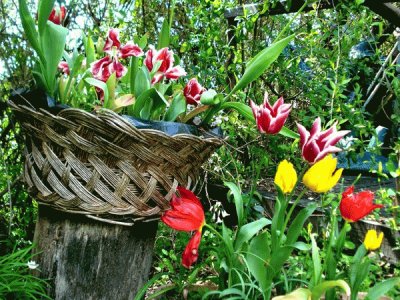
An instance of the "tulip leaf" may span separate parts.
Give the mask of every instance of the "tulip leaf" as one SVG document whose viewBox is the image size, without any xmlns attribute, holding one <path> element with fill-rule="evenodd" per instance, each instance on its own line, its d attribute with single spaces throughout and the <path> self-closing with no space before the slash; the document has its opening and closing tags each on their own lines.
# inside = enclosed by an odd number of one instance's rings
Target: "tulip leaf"
<svg viewBox="0 0 400 300">
<path fill-rule="evenodd" d="M 61 26 L 55 24 L 49 21 L 47 21 L 46 25 L 43 32 L 43 36 L 41 36 L 41 47 L 43 51 L 46 63 L 46 70 L 45 77 L 49 89 L 48 91 L 51 96 L 53 96 L 55 91 L 56 83 L 56 76 L 58 69 L 58 65 L 61 59 L 63 54 L 66 41 L 66 37 L 68 33 L 67 29 Z"/>
<path fill-rule="evenodd" d="M 169 46 L 170 36 L 170 26 L 168 21 L 166 17 L 163 22 L 159 37 L 158 48 L 159 49 L 161 49 Z"/>
<path fill-rule="evenodd" d="M 229 94 L 228 97 L 237 91 L 242 89 L 262 75 L 267 68 L 276 60 L 287 45 L 294 37 L 294 34 L 274 43 L 267 48 L 258 53 L 252 60 L 250 60 L 242 77 Z"/>
<path fill-rule="evenodd" d="M 234 183 L 232 182 L 224 182 L 224 185 L 228 187 L 233 195 L 234 197 L 235 206 L 237 214 L 238 220 L 238 224 L 239 228 L 240 228 L 244 220 L 244 214 L 243 201 L 240 188 Z"/>
<path fill-rule="evenodd" d="M 309 300 L 311 297 L 311 292 L 309 289 L 303 288 L 299 288 L 288 294 L 281 296 L 277 296 L 271 299 L 272 300 Z"/>
<path fill-rule="evenodd" d="M 260 219 L 244 225 L 238 231 L 234 246 L 235 250 L 236 251 L 240 251 L 241 248 L 243 244 L 247 242 L 255 235 L 266 226 L 270 224 L 271 224 L 271 220 L 264 218 L 260 218 Z"/>
<path fill-rule="evenodd" d="M 379 299 L 379 297 L 383 295 L 396 286 L 400 285 L 400 277 L 394 277 L 396 278 L 391 278 L 381 282 L 372 287 L 368 290 L 367 298 L 366 299 L 370 300 L 374 300 Z"/>
<path fill-rule="evenodd" d="M 343 280 L 331 280 L 329 281 L 325 281 L 321 283 L 313 288 L 312 289 L 312 294 L 311 299 L 314 300 L 320 299 L 324 293 L 328 290 L 332 288 L 338 287 L 345 291 L 346 295 L 350 297 L 350 288 L 347 283 Z"/>
<path fill-rule="evenodd" d="M 321 261 L 319 253 L 319 250 L 313 234 L 310 234 L 311 243 L 312 247 L 312 252 L 311 252 L 313 264 L 313 270 L 312 285 L 315 286 L 320 283 L 322 270 L 321 265 Z"/>
<path fill-rule="evenodd" d="M 54 6 L 55 0 L 41 0 L 39 1 L 38 12 L 38 26 L 39 34 L 41 37 L 44 33 L 46 25 L 52 10 Z"/>
<path fill-rule="evenodd" d="M 255 121 L 253 113 L 250 107 L 250 106 L 240 102 L 224 102 L 221 106 L 220 108 L 222 109 L 226 108 L 227 109 L 234 109 L 244 117 L 244 118 L 253 123 L 255 123 Z"/>
<path fill-rule="evenodd" d="M 140 96 L 136 98 L 136 101 L 133 110 L 133 116 L 138 117 L 144 118 L 145 119 L 149 119 L 151 115 L 151 112 L 156 110 L 160 107 L 164 105 L 168 105 L 168 103 L 160 93 L 154 88 L 150 88 L 142 93 L 141 94 Z M 146 103 L 151 100 L 153 101 L 150 103 Z"/>
<path fill-rule="evenodd" d="M 279 133 L 280 135 L 294 139 L 298 139 L 299 138 L 299 134 L 291 130 L 284 126 L 283 126 Z"/>
<path fill-rule="evenodd" d="M 145 103 L 139 114 L 139 117 L 145 120 L 149 120 L 151 116 L 151 112 L 153 107 L 153 99 L 149 98 L 150 99 L 147 99 Z"/>
<path fill-rule="evenodd" d="M 25 33 L 29 42 L 40 58 L 40 60 L 44 63 L 44 59 L 43 54 L 40 47 L 38 36 L 38 34 L 35 27 L 35 23 L 30 13 L 27 5 L 25 0 L 19 0 L 19 12 L 22 25 Z"/>
<path fill-rule="evenodd" d="M 251 273 L 259 283 L 263 291 L 265 291 L 269 288 L 267 278 L 267 271 L 266 266 L 270 253 L 265 249 L 269 247 L 269 240 L 268 235 L 265 231 L 255 237 L 251 240 L 246 258 L 248 265 L 249 270 Z"/>
<path fill-rule="evenodd" d="M 103 90 L 104 94 L 104 103 L 108 102 L 109 96 L 108 89 L 106 83 L 103 82 L 94 78 L 85 78 L 85 81 L 91 85 L 92 85 Z"/>
<path fill-rule="evenodd" d="M 175 121 L 177 117 L 181 114 L 186 112 L 186 100 L 182 93 L 178 93 L 174 97 L 170 106 L 166 112 L 164 120 L 167 121 Z"/>
<path fill-rule="evenodd" d="M 114 71 L 108 79 L 106 83 L 109 95 L 107 103 L 105 100 L 103 106 L 105 108 L 111 108 L 111 105 L 115 98 L 115 92 L 117 81 L 116 74 Z"/>
<path fill-rule="evenodd" d="M 91 63 L 94 62 L 95 58 L 95 48 L 93 40 L 89 34 L 87 37 L 84 34 L 83 37 L 84 45 L 86 56 L 86 63 L 89 67 Z"/>
<path fill-rule="evenodd" d="M 143 66 L 143 67 L 139 69 L 135 77 L 134 85 L 134 89 L 133 93 L 137 99 L 141 96 L 142 93 L 149 90 L 151 85 L 150 84 L 150 77 L 146 66 Z"/>
<path fill-rule="evenodd" d="M 210 89 L 202 93 L 200 100 L 201 103 L 205 105 L 214 105 L 219 103 L 221 99 L 221 97 L 217 97 L 218 94 L 217 93 L 214 89 Z M 223 97 L 222 94 L 221 96 Z"/>
<path fill-rule="evenodd" d="M 294 244 L 297 240 L 300 233 L 303 228 L 304 224 L 309 217 L 310 217 L 317 207 L 317 204 L 314 203 L 309 205 L 305 208 L 300 211 L 292 222 L 288 230 L 287 234 L 286 245 L 290 245 Z"/>
</svg>

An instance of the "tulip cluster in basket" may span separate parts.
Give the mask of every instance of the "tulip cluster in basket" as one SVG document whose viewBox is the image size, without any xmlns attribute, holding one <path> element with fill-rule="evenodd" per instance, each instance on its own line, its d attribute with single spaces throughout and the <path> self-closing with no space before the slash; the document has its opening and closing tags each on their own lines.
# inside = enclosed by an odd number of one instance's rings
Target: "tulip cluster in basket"
<svg viewBox="0 0 400 300">
<path fill-rule="evenodd" d="M 63 26 L 69 12 L 65 7 L 54 8 L 55 0 L 40 0 L 36 23 L 29 11 L 25 0 L 19 0 L 19 11 L 27 39 L 37 55 L 34 75 L 36 88 L 44 91 L 58 103 L 90 111 L 108 109 L 144 120 L 189 122 L 206 127 L 217 113 L 224 109 L 234 109 L 250 121 L 254 122 L 250 107 L 244 103 L 231 101 L 236 93 L 258 78 L 276 59 L 286 46 L 295 37 L 293 35 L 275 42 L 259 53 L 248 63 L 244 74 L 228 95 L 203 87 L 198 78 L 187 79 L 187 74 L 178 57 L 169 47 L 171 20 L 163 22 L 157 46 L 149 45 L 146 36 L 125 37 L 127 42 L 122 41 L 118 28 L 111 28 L 104 36 L 94 37 L 83 33 L 82 38 L 84 53 L 79 53 L 76 48 L 71 55 L 65 52 L 66 38 L 69 30 Z M 281 133 L 293 136 L 293 132 L 285 129 Z"/>
<path fill-rule="evenodd" d="M 182 265 L 187 269 L 195 268 L 195 262 L 203 255 L 199 251 L 201 234 L 207 231 L 216 238 L 215 245 L 214 267 L 225 281 L 219 281 L 218 291 L 211 291 L 207 295 L 227 296 L 241 291 L 247 278 L 249 287 L 257 283 L 257 289 L 248 288 L 247 299 L 318 299 L 324 295 L 326 299 L 337 299 L 335 287 L 352 299 L 356 299 L 363 282 L 367 278 L 372 259 L 368 252 L 377 250 L 382 243 L 383 233 L 377 233 L 374 229 L 369 231 L 353 256 L 348 269 L 340 270 L 346 237 L 351 228 L 351 224 L 360 220 L 383 205 L 373 203 L 374 193 L 368 190 L 356 192 L 353 185 L 346 188 L 337 198 L 337 202 L 328 200 L 327 193 L 339 182 L 343 169 L 336 169 L 337 159 L 331 154 L 341 150 L 335 145 L 350 131 L 336 131 L 336 124 L 323 132 L 320 118 L 316 118 L 309 132 L 302 124 L 297 124 L 300 138 L 299 144 L 303 159 L 306 163 L 299 177 L 292 163 L 286 160 L 279 163 L 274 179 L 277 195 L 272 220 L 265 217 L 254 220 L 245 215 L 247 194 L 242 192 L 239 186 L 231 182 L 225 183 L 234 197 L 237 215 L 237 227 L 230 229 L 222 222 L 222 227 L 216 224 L 208 224 L 200 201 L 193 193 L 181 187 L 178 190 L 180 196 L 175 196 L 171 202 L 171 209 L 165 212 L 161 219 L 172 229 L 194 233 L 182 254 Z M 312 275 L 308 282 L 300 284 L 298 288 L 283 296 L 274 296 L 274 288 L 285 269 L 290 258 L 296 251 L 311 250 Z M 262 105 L 251 104 L 258 129 L 261 134 L 276 134 L 281 130 L 290 112 L 290 105 L 284 103 L 281 97 L 273 106 L 266 96 Z M 302 229 L 313 213 L 317 210 L 329 210 L 326 238 L 321 244 L 309 227 L 308 233 L 310 244 L 305 244 L 301 238 Z M 303 208 L 297 206 L 307 190 L 321 194 L 321 201 L 309 203 Z M 384 283 L 388 286 L 393 286 L 399 282 L 399 277 Z M 378 285 L 369 291 L 373 294 L 382 287 Z M 302 182 L 303 188 L 298 188 Z"/>
</svg>

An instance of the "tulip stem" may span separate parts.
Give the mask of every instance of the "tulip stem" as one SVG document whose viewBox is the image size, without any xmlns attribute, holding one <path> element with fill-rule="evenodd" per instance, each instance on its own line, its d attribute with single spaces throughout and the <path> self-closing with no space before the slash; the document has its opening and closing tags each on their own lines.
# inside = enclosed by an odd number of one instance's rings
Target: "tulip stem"
<svg viewBox="0 0 400 300">
<path fill-rule="evenodd" d="M 283 230 L 285 230 L 287 226 L 293 212 L 299 202 L 305 193 L 306 191 L 306 189 L 303 189 L 296 199 L 294 203 L 292 205 L 286 217 L 285 222 L 283 228 Z"/>
</svg>

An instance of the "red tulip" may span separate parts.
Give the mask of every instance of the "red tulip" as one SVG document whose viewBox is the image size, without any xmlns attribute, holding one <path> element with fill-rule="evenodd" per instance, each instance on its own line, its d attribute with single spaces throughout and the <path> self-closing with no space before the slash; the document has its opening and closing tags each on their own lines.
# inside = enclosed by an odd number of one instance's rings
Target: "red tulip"
<svg viewBox="0 0 400 300">
<path fill-rule="evenodd" d="M 135 56 L 138 57 L 143 55 L 144 54 L 141 48 L 137 45 L 132 42 L 128 42 L 126 45 L 122 46 L 119 40 L 119 34 L 118 30 L 113 28 L 109 30 L 108 36 L 106 42 L 104 46 L 103 51 L 107 53 L 111 56 L 117 58 L 126 58 L 131 56 Z"/>
<path fill-rule="evenodd" d="M 188 104 L 197 105 L 200 103 L 200 99 L 202 94 L 206 89 L 201 86 L 198 82 L 196 78 L 192 78 L 187 84 L 185 87 L 183 92 L 185 97 Z"/>
<path fill-rule="evenodd" d="M 268 93 L 265 93 L 264 99 L 264 103 L 258 106 L 254 102 L 250 100 L 250 104 L 257 124 L 258 129 L 261 133 L 276 134 L 281 130 L 290 112 L 291 108 L 291 104 L 284 104 L 283 96 L 277 100 L 273 106 L 270 105 L 268 97 Z"/>
<path fill-rule="evenodd" d="M 114 73 L 116 73 L 116 78 L 120 78 L 126 74 L 127 70 L 127 68 L 122 65 L 118 60 L 114 59 L 113 59 L 109 56 L 105 56 L 105 57 L 92 63 L 91 66 L 91 72 L 94 78 L 95 78 L 101 81 L 106 82 L 110 76 Z"/>
<path fill-rule="evenodd" d="M 205 222 L 204 210 L 198 198 L 190 191 L 182 187 L 178 187 L 177 189 L 181 197 L 174 195 L 171 201 L 171 209 L 167 211 L 161 216 L 161 220 L 167 225 L 175 230 L 184 231 L 195 231 L 195 233 L 187 245 L 182 256 L 182 263 L 184 267 L 189 268 L 194 263 L 195 263 L 198 257 L 198 248 L 200 244 L 202 228 L 204 226 Z"/>
<path fill-rule="evenodd" d="M 58 69 L 63 73 L 67 75 L 71 74 L 70 73 L 70 70 L 67 62 L 65 61 L 61 61 L 58 65 Z"/>
<path fill-rule="evenodd" d="M 201 231 L 196 231 L 195 233 L 190 240 L 185 249 L 182 256 L 182 265 L 187 268 L 190 268 L 191 265 L 197 261 L 198 257 L 198 249 L 200 244 L 201 238 Z"/>
<path fill-rule="evenodd" d="M 342 198 L 339 207 L 342 217 L 346 220 L 350 222 L 355 222 L 363 218 L 377 208 L 382 208 L 384 205 L 377 204 L 373 204 L 374 193 L 368 190 L 357 193 L 353 193 L 354 191 L 354 186 L 349 186 L 342 194 Z"/>
<path fill-rule="evenodd" d="M 186 73 L 182 67 L 178 66 L 173 67 L 174 61 L 173 52 L 166 47 L 158 51 L 151 46 L 149 51 L 147 51 L 146 56 L 144 63 L 150 72 L 152 72 L 154 65 L 158 62 L 162 62 L 155 74 L 153 78 L 151 83 L 154 84 L 160 81 L 165 77 L 168 79 L 175 80 L 182 76 L 186 75 Z"/>
<path fill-rule="evenodd" d="M 62 24 L 65 19 L 66 15 L 66 8 L 63 6 L 59 7 L 61 8 L 53 8 L 48 19 L 50 21 L 58 25 Z"/>
<path fill-rule="evenodd" d="M 351 131 L 346 130 L 338 131 L 336 129 L 336 122 L 332 127 L 325 131 L 321 131 L 321 121 L 319 116 L 314 122 L 310 132 L 303 126 L 301 124 L 297 123 L 298 128 L 300 136 L 300 146 L 302 153 L 303 158 L 310 163 L 313 164 L 320 160 L 330 153 L 340 152 L 342 150 L 334 145 L 344 136 Z"/>
</svg>

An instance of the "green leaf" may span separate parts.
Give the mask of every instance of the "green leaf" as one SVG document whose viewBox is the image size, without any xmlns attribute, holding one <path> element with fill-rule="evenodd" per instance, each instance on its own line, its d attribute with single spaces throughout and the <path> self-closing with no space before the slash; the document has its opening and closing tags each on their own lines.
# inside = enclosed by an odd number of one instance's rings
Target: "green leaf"
<svg viewBox="0 0 400 300">
<path fill-rule="evenodd" d="M 317 204 L 314 203 L 309 205 L 305 208 L 301 210 L 291 224 L 288 230 L 286 242 L 286 245 L 290 245 L 294 244 L 297 240 L 303 227 L 306 220 L 310 217 L 317 207 Z"/>
<path fill-rule="evenodd" d="M 118 112 L 124 107 L 134 104 L 135 100 L 134 96 L 131 94 L 127 94 L 118 98 L 113 101 L 109 101 L 111 102 L 110 107 L 113 111 Z"/>
<path fill-rule="evenodd" d="M 106 83 L 103 82 L 99 80 L 92 78 L 85 78 L 85 81 L 91 85 L 92 85 L 101 89 L 104 93 L 104 102 L 108 102 L 109 96 L 108 89 Z"/>
<path fill-rule="evenodd" d="M 265 250 L 269 247 L 268 242 L 268 235 L 265 231 L 251 240 L 246 258 L 248 265 L 249 270 L 254 277 L 259 283 L 263 291 L 265 291 L 269 288 L 267 278 L 267 270 L 266 265 L 269 257 L 269 253 Z"/>
<path fill-rule="evenodd" d="M 141 94 L 136 100 L 133 111 L 133 116 L 137 117 L 141 117 L 141 115 L 146 116 L 145 120 L 146 119 L 149 119 L 152 112 L 159 108 L 161 106 L 169 104 L 167 102 L 162 95 L 158 93 L 158 92 L 155 88 L 151 88 L 141 93 Z M 151 99 L 151 103 L 147 103 L 150 101 Z M 144 109 L 143 113 L 141 111 Z"/>
<path fill-rule="evenodd" d="M 153 99 L 149 98 L 144 104 L 142 109 L 141 110 L 139 114 L 139 117 L 145 120 L 149 120 L 151 117 L 151 113 L 153 106 Z"/>
<path fill-rule="evenodd" d="M 110 109 L 115 98 L 115 91 L 117 82 L 116 73 L 114 72 L 108 79 L 106 83 L 109 95 L 108 96 L 108 101 L 104 101 L 103 107 L 108 109 L 109 107 Z"/>
<path fill-rule="evenodd" d="M 46 64 L 45 69 L 45 78 L 47 82 L 49 90 L 47 92 L 53 96 L 55 91 L 56 83 L 56 76 L 58 69 L 58 65 L 61 60 L 63 54 L 66 41 L 66 37 L 69 31 L 65 28 L 48 21 L 44 29 L 43 34 L 41 37 L 41 48 L 44 54 Z"/>
<path fill-rule="evenodd" d="M 38 55 L 40 59 L 44 64 L 45 62 L 41 48 L 39 43 L 38 34 L 35 27 L 35 23 L 30 13 L 27 5 L 25 0 L 19 0 L 19 12 L 23 28 L 29 42 Z"/>
<path fill-rule="evenodd" d="M 312 247 L 312 253 L 313 269 L 312 286 L 315 286 L 319 284 L 321 280 L 321 274 L 322 272 L 320 255 L 319 254 L 319 250 L 313 234 L 310 234 L 311 243 Z"/>
<path fill-rule="evenodd" d="M 89 66 L 91 63 L 95 61 L 95 54 L 96 52 L 93 40 L 90 35 L 87 37 L 83 35 L 84 45 L 86 56 L 86 64 Z"/>
<path fill-rule="evenodd" d="M 132 94 L 134 94 L 135 88 L 135 84 L 136 78 L 139 68 L 139 58 L 134 56 L 133 55 L 130 59 L 129 75 L 130 83 L 130 90 Z"/>
<path fill-rule="evenodd" d="M 281 296 L 277 296 L 271 299 L 274 300 L 295 300 L 293 299 L 300 300 L 306 300 L 310 299 L 311 295 L 311 291 L 305 288 L 299 288 L 288 294 Z"/>
<path fill-rule="evenodd" d="M 221 99 L 220 97 L 215 97 L 217 96 L 217 92 L 215 90 L 211 89 L 210 89 L 206 91 L 201 95 L 200 102 L 205 105 L 214 105 L 219 103 Z"/>
<path fill-rule="evenodd" d="M 298 139 L 299 138 L 299 134 L 291 130 L 284 126 L 283 126 L 279 133 L 280 135 L 294 139 Z"/>
<path fill-rule="evenodd" d="M 151 286 L 163 276 L 169 273 L 158 273 L 148 280 L 146 284 L 142 285 L 144 286 L 138 291 L 133 300 L 141 300 L 145 298 L 146 293 Z"/>
<path fill-rule="evenodd" d="M 139 69 L 136 75 L 134 83 L 134 89 L 133 93 L 137 99 L 142 95 L 142 93 L 149 90 L 151 85 L 150 84 L 150 80 L 148 71 L 146 66 L 144 66 L 140 69 Z"/>
<path fill-rule="evenodd" d="M 320 284 L 316 286 L 312 289 L 312 300 L 316 300 L 320 299 L 323 294 L 328 290 L 332 288 L 338 287 L 344 290 L 347 296 L 350 296 L 350 288 L 347 283 L 343 280 L 334 280 L 330 281 L 325 281 Z"/>
<path fill-rule="evenodd" d="M 255 123 L 255 121 L 253 113 L 250 107 L 250 106 L 240 102 L 224 102 L 221 106 L 220 108 L 223 109 L 233 109 L 240 113 L 244 118 L 253 123 Z"/>
<path fill-rule="evenodd" d="M 235 206 L 237 214 L 238 220 L 238 227 L 240 228 L 243 223 L 244 219 L 243 205 L 243 201 L 240 188 L 234 183 L 232 182 L 224 182 L 224 185 L 227 186 L 230 190 L 234 197 Z"/>
<path fill-rule="evenodd" d="M 242 77 L 236 85 L 232 90 L 228 96 L 232 94 L 237 91 L 242 89 L 262 75 L 267 68 L 277 59 L 283 50 L 287 45 L 294 37 L 296 35 L 291 35 L 279 41 L 272 44 L 272 45 L 258 53 L 252 60 L 250 60 Z"/>
<path fill-rule="evenodd" d="M 244 243 L 248 242 L 250 239 L 266 226 L 270 224 L 271 224 L 271 220 L 264 218 L 260 218 L 260 219 L 244 225 L 242 226 L 237 234 L 237 235 L 234 246 L 235 251 L 239 251 Z"/>
<path fill-rule="evenodd" d="M 38 25 L 39 35 L 42 36 L 44 32 L 45 28 L 51 12 L 54 6 L 55 0 L 41 0 L 39 1 L 38 12 Z"/>
<path fill-rule="evenodd" d="M 170 27 L 169 23 L 167 19 L 164 19 L 160 33 L 159 38 L 158 47 L 156 48 L 161 49 L 169 46 L 170 36 Z"/>
<path fill-rule="evenodd" d="M 372 300 L 379 299 L 379 297 L 383 295 L 389 291 L 396 286 L 400 285 L 400 277 L 396 277 L 394 278 L 388 279 L 375 285 L 368 290 L 367 298 L 368 300 Z"/>
<path fill-rule="evenodd" d="M 186 112 L 186 100 L 182 93 L 178 93 L 174 97 L 170 106 L 166 112 L 164 120 L 167 121 L 175 121 L 177 117 L 181 114 Z"/>
<path fill-rule="evenodd" d="M 300 241 L 299 241 L 293 244 L 293 246 L 294 248 L 299 250 L 302 251 L 307 251 L 311 250 L 311 246 L 310 245 Z"/>
</svg>

